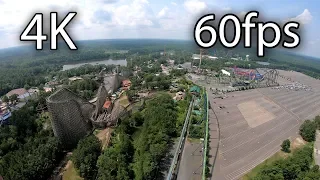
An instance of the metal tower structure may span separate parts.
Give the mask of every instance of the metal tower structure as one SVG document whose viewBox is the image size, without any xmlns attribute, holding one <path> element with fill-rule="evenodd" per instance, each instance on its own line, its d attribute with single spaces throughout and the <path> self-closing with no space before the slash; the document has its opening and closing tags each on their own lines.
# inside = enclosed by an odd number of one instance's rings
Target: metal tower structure
<svg viewBox="0 0 320 180">
<path fill-rule="evenodd" d="M 202 54 L 203 56 L 206 52 L 206 50 L 204 49 L 200 49 L 200 60 L 198 69 L 200 70 L 201 65 L 202 61 Z"/>
</svg>

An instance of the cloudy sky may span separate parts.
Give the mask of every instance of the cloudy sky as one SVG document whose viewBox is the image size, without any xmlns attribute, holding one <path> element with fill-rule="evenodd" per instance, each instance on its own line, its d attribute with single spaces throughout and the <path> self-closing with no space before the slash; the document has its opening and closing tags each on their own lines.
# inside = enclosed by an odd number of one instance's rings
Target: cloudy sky
<svg viewBox="0 0 320 180">
<path fill-rule="evenodd" d="M 36 13 L 43 13 L 45 17 L 48 17 L 50 12 L 54 11 L 64 13 L 75 10 L 78 14 L 72 25 L 70 25 L 70 33 L 74 39 L 80 40 L 93 39 L 139 38 L 185 39 L 192 39 L 192 30 L 197 19 L 205 12 L 216 13 L 225 13 L 232 12 L 240 15 L 251 10 L 258 10 L 266 19 L 281 22 L 289 20 L 295 20 L 302 23 L 304 32 L 302 47 L 297 52 L 313 56 L 320 57 L 320 35 L 319 31 L 320 27 L 320 1 L 316 0 L 210 0 L 26 0 L 0 0 L 0 48 L 5 48 L 20 45 L 19 38 L 22 31 L 31 18 Z M 45 20 L 44 24 L 49 24 L 49 21 Z"/>
</svg>

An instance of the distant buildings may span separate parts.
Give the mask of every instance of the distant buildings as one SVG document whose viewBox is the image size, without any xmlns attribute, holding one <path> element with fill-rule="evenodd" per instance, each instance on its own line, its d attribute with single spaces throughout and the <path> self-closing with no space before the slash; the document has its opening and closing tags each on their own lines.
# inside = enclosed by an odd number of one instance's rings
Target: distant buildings
<svg viewBox="0 0 320 180">
<path fill-rule="evenodd" d="M 173 99 L 177 101 L 182 100 L 185 98 L 185 93 L 180 91 L 179 92 L 178 91 Z"/>
<path fill-rule="evenodd" d="M 169 75 L 170 74 L 169 69 L 169 68 L 162 64 L 161 65 L 162 73 L 167 74 L 165 75 Z"/>
<path fill-rule="evenodd" d="M 192 57 L 192 59 L 197 60 L 199 60 L 200 59 L 200 55 L 198 54 L 193 54 Z"/>
<path fill-rule="evenodd" d="M 45 92 L 52 92 L 53 88 L 49 87 L 45 87 L 43 88 Z"/>
<path fill-rule="evenodd" d="M 206 56 L 206 58 L 214 60 L 218 59 L 218 57 L 212 56 Z"/>
<path fill-rule="evenodd" d="M 111 114 L 113 106 L 112 101 L 108 99 L 107 99 L 104 104 L 103 107 L 104 110 L 107 111 L 108 114 Z"/>
<path fill-rule="evenodd" d="M 218 57 L 206 55 L 202 55 L 202 58 L 206 58 L 212 60 L 217 60 L 218 58 Z M 200 58 L 200 54 L 193 54 L 192 58 L 195 60 L 199 60 Z"/>
<path fill-rule="evenodd" d="M 172 66 L 174 65 L 175 61 L 176 60 L 169 60 L 171 59 L 167 60 L 168 64 Z"/>
<path fill-rule="evenodd" d="M 74 76 L 74 77 L 69 78 L 69 81 L 74 82 L 72 81 L 82 80 L 84 78 Z"/>
<path fill-rule="evenodd" d="M 229 58 L 232 60 L 237 61 L 241 59 L 238 58 Z"/>
<path fill-rule="evenodd" d="M 230 72 L 227 71 L 223 69 L 221 70 L 222 74 L 229 76 L 231 75 Z"/>
<path fill-rule="evenodd" d="M 8 110 L 6 105 L 4 104 L 3 103 L 0 107 L 0 125 L 3 124 L 9 123 L 8 122 L 9 118 L 12 116 L 11 112 Z"/>
<path fill-rule="evenodd" d="M 129 89 L 131 85 L 131 81 L 128 79 L 126 79 L 122 81 L 122 86 L 124 90 L 128 90 Z"/>
<path fill-rule="evenodd" d="M 200 87 L 196 86 L 194 86 L 190 88 L 190 92 L 195 95 L 199 95 L 200 93 Z"/>
<path fill-rule="evenodd" d="M 56 86 L 60 84 L 58 81 L 54 80 L 55 81 L 50 81 L 46 83 L 45 82 L 45 86 Z"/>
</svg>

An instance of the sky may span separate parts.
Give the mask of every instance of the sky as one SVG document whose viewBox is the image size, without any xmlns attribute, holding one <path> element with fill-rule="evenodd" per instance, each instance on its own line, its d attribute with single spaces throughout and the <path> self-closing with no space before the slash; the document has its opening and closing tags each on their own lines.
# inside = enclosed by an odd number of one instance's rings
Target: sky
<svg viewBox="0 0 320 180">
<path fill-rule="evenodd" d="M 68 27 L 68 32 L 74 40 L 133 38 L 180 39 L 191 40 L 194 26 L 198 18 L 205 13 L 213 13 L 222 14 L 231 12 L 240 16 L 251 10 L 257 10 L 265 19 L 280 22 L 284 22 L 290 20 L 294 20 L 300 22 L 303 31 L 302 42 L 299 49 L 295 49 L 296 52 L 311 56 L 320 57 L 320 0 L 67 0 L 0 0 L 0 48 L 4 48 L 23 45 L 19 40 L 20 35 L 27 24 L 35 13 L 44 13 L 44 24 L 50 24 L 49 17 L 50 12 L 57 12 L 64 15 L 68 12 L 73 11 L 77 12 L 77 16 Z"/>
</svg>

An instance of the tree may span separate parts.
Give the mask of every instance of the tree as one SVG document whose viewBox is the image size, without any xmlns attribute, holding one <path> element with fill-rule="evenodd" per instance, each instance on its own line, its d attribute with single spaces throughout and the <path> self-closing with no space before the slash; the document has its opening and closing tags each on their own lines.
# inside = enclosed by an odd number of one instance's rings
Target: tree
<svg viewBox="0 0 320 180">
<path fill-rule="evenodd" d="M 300 126 L 300 134 L 305 141 L 311 142 L 315 140 L 316 136 L 316 131 L 317 127 L 316 125 L 313 121 L 307 120 Z"/>
<path fill-rule="evenodd" d="M 281 146 L 282 150 L 283 151 L 289 153 L 290 151 L 290 141 L 291 140 L 287 139 L 285 140 L 284 140 Z"/>
<path fill-rule="evenodd" d="M 62 157 L 61 148 L 58 141 L 55 137 L 38 137 L 36 138 L 32 138 L 18 150 L 12 151 L 3 156 L 0 162 L 0 173 L 4 179 L 11 179 L 28 180 L 35 179 L 33 180 L 47 179 L 51 175 L 53 170 Z"/>
<path fill-rule="evenodd" d="M 119 129 L 119 132 L 111 139 L 112 143 L 112 146 L 107 148 L 99 158 L 97 163 L 98 169 L 98 176 L 97 176 L 99 180 L 111 179 L 122 180 L 126 180 L 133 179 L 133 173 L 129 165 L 129 164 L 132 160 L 132 158 L 134 150 L 130 139 L 128 135 L 123 131 L 125 129 Z"/>
<path fill-rule="evenodd" d="M 135 97 L 136 93 L 134 90 L 128 90 L 126 94 L 127 94 L 128 99 L 131 103 L 134 99 L 134 95 Z"/>
<path fill-rule="evenodd" d="M 25 84 L 24 87 L 27 91 L 28 90 L 31 88 L 29 84 Z"/>
<path fill-rule="evenodd" d="M 319 115 L 315 117 L 314 121 L 317 127 L 317 129 L 320 129 L 320 116 Z"/>
<path fill-rule="evenodd" d="M 166 155 L 168 148 L 168 144 L 171 138 L 170 137 L 176 136 L 176 131 L 177 111 L 174 103 L 170 95 L 166 94 L 161 94 L 146 103 L 146 107 L 143 112 L 144 118 L 143 124 L 141 130 L 139 137 L 135 140 L 134 144 L 135 148 L 133 168 L 135 176 L 135 179 L 156 179 L 157 174 L 160 170 L 160 166 L 161 160 Z"/>
<path fill-rule="evenodd" d="M 19 101 L 18 100 L 18 95 L 16 94 L 14 94 L 9 97 L 9 98 L 11 102 Z"/>
<path fill-rule="evenodd" d="M 302 148 L 298 149 L 297 151 L 293 152 L 292 156 L 286 157 L 288 158 L 278 160 L 266 165 L 260 169 L 256 176 L 252 179 L 259 180 L 290 180 L 294 179 L 301 180 L 314 180 L 319 179 L 319 174 L 317 174 L 318 172 L 317 167 L 310 169 L 311 165 L 313 161 L 313 147 L 308 145 L 307 145 Z M 307 177 L 309 178 L 304 178 Z"/>
<path fill-rule="evenodd" d="M 93 135 L 91 135 L 79 141 L 77 147 L 74 151 L 72 156 L 72 160 L 76 168 L 79 172 L 80 176 L 86 179 L 94 179 L 95 176 L 97 171 L 96 163 L 99 156 L 101 152 L 101 144 L 97 137 Z"/>
<path fill-rule="evenodd" d="M 6 96 L 3 96 L 2 100 L 3 102 L 8 103 L 9 102 L 9 98 L 5 95 Z"/>
<path fill-rule="evenodd" d="M 42 84 L 41 83 L 38 87 L 39 91 L 44 91 L 44 85 Z"/>
</svg>

